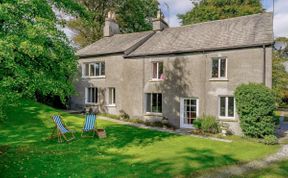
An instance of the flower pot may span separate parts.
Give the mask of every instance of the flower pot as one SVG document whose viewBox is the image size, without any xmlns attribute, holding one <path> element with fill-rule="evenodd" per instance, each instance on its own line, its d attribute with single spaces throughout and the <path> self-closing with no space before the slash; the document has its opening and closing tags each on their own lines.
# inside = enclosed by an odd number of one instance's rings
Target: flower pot
<svg viewBox="0 0 288 178">
<path fill-rule="evenodd" d="M 104 129 L 97 129 L 97 134 L 99 138 L 106 138 L 106 133 Z"/>
</svg>

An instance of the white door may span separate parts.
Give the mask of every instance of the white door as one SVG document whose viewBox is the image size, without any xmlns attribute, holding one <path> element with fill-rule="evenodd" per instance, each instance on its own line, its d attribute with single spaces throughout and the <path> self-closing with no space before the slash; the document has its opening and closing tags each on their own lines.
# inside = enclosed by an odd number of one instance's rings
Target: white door
<svg viewBox="0 0 288 178">
<path fill-rule="evenodd" d="M 183 128 L 193 128 L 193 124 L 194 120 L 198 117 L 198 112 L 199 100 L 196 98 L 181 98 L 180 101 L 180 127 Z"/>
</svg>

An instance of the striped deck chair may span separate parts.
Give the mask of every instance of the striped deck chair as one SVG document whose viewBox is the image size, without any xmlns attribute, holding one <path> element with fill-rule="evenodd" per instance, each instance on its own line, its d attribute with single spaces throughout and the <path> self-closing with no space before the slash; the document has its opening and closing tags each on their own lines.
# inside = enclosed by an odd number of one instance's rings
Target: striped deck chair
<svg viewBox="0 0 288 178">
<path fill-rule="evenodd" d="M 60 116 L 61 115 L 53 115 L 52 118 L 53 122 L 54 120 L 55 126 L 50 138 L 52 139 L 54 137 L 56 129 L 57 131 L 58 142 L 61 143 L 62 141 L 62 136 L 66 142 L 68 142 L 74 139 L 75 139 L 75 137 L 73 131 L 69 130 L 67 126 L 65 126 L 65 125 Z M 67 136 L 70 135 L 69 138 L 69 140 Z"/>
<path fill-rule="evenodd" d="M 96 115 L 94 114 L 87 114 L 85 117 L 84 125 L 82 131 L 81 137 L 93 137 L 95 136 L 95 133 L 97 133 L 97 130 L 95 126 L 96 122 Z M 94 134 L 91 136 L 90 134 L 90 136 L 86 134 L 85 136 L 85 133 L 88 133 L 91 132 Z"/>
</svg>

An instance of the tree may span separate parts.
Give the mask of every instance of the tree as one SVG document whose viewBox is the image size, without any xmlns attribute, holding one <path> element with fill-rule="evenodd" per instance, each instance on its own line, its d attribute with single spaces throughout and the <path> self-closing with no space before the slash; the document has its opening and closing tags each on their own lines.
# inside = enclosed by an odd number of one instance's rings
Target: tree
<svg viewBox="0 0 288 178">
<path fill-rule="evenodd" d="M 209 21 L 218 20 L 235 17 L 239 16 L 243 16 L 263 12 L 263 8 L 261 4 L 260 0 L 203 0 L 198 3 L 194 2 L 193 1 L 194 8 L 190 11 L 186 12 L 185 14 L 179 15 L 178 16 L 178 17 L 181 21 L 182 25 L 185 25 L 197 23 Z"/>
<path fill-rule="evenodd" d="M 77 0 L 87 9 L 89 16 L 81 16 L 71 21 L 67 22 L 68 27 L 75 30 L 77 33 L 74 37 L 73 41 L 81 47 L 86 46 L 94 42 L 99 39 L 103 36 L 103 29 L 106 15 L 110 9 L 115 11 L 117 15 L 117 21 L 120 27 L 120 31 L 124 33 L 144 31 L 152 29 L 151 19 L 156 16 L 157 10 L 157 1 L 153 0 L 97 0 L 93 1 L 89 0 Z"/>
<path fill-rule="evenodd" d="M 284 63 L 287 62 L 288 62 L 288 39 L 283 37 L 275 39 L 276 43 L 276 44 L 280 44 L 281 47 L 278 48 L 273 51 L 273 55 L 272 72 L 272 86 L 274 91 L 276 95 L 278 105 L 281 105 L 283 100 L 286 98 L 288 98 L 288 74 L 286 70 L 285 69 Z"/>
<path fill-rule="evenodd" d="M 66 97 L 72 94 L 74 90 L 71 80 L 76 69 L 77 62 L 73 49 L 70 45 L 64 33 L 57 28 L 57 20 L 51 6 L 54 1 L 38 0 L 31 0 L 27 1 L 19 0 L 0 0 L 0 89 L 1 93 L 0 98 L 0 118 L 3 115 L 5 108 L 14 101 L 20 98 L 29 98 L 33 99 L 37 96 L 58 96 L 64 103 Z M 55 4 L 61 5 L 56 0 Z"/>
</svg>

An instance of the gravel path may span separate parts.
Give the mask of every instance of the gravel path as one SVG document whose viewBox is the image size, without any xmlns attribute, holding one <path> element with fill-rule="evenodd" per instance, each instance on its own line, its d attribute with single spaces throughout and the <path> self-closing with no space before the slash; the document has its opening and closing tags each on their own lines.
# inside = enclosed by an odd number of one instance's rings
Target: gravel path
<svg viewBox="0 0 288 178">
<path fill-rule="evenodd" d="M 272 163 L 287 159 L 288 159 L 288 144 L 286 144 L 282 146 L 282 147 L 277 153 L 270 155 L 269 156 L 265 158 L 260 160 L 256 160 L 242 165 L 237 165 L 224 167 L 217 170 L 214 170 L 205 174 L 199 177 L 204 178 L 228 178 L 234 176 L 238 176 L 243 175 L 243 174 L 253 170 L 259 170 L 267 167 Z M 282 130 L 284 128 L 288 128 L 288 123 L 283 122 L 281 126 Z M 287 139 L 288 138 L 288 134 L 286 134 L 285 138 Z"/>
</svg>

